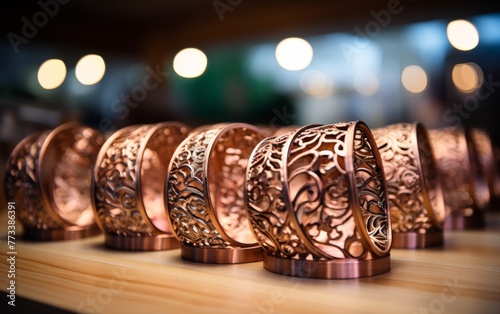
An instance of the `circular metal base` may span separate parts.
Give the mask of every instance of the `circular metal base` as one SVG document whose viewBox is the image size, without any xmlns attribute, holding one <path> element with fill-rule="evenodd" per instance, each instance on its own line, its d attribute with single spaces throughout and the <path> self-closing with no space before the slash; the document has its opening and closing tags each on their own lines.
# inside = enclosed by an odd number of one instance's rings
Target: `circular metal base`
<svg viewBox="0 0 500 314">
<path fill-rule="evenodd" d="M 446 218 L 445 223 L 444 230 L 465 230 L 480 229 L 484 228 L 486 223 L 485 220 L 484 212 L 475 211 L 473 215 L 465 217 L 463 216 L 451 216 L 451 215 Z"/>
<path fill-rule="evenodd" d="M 105 233 L 105 245 L 110 248 L 122 250 L 137 251 L 158 251 L 163 250 L 176 249 L 180 247 L 180 243 L 173 235 L 169 234 L 162 234 L 154 236 L 121 236 Z"/>
<path fill-rule="evenodd" d="M 370 260 L 344 259 L 323 261 L 300 260 L 274 257 L 266 254 L 264 256 L 264 268 L 269 271 L 284 275 L 307 278 L 330 279 L 349 279 L 374 276 L 388 272 L 390 269 L 390 255 L 383 257 Z"/>
<path fill-rule="evenodd" d="M 181 248 L 181 255 L 183 259 L 196 262 L 218 264 L 230 264 L 254 262 L 261 261 L 263 258 L 263 249 L 259 246 L 255 246 L 243 248 L 227 248 L 223 249 L 211 248 L 201 248 L 182 245 Z"/>
<path fill-rule="evenodd" d="M 97 235 L 102 232 L 96 224 L 88 226 L 72 226 L 64 228 L 58 229 L 40 229 L 36 228 L 24 227 L 24 239 L 31 241 L 52 241 L 73 240 L 80 239 L 88 237 Z"/>
<path fill-rule="evenodd" d="M 423 248 L 442 245 L 444 242 L 443 230 L 429 230 L 425 233 L 409 232 L 400 232 L 392 234 L 392 248 L 399 249 L 414 249 Z"/>
</svg>

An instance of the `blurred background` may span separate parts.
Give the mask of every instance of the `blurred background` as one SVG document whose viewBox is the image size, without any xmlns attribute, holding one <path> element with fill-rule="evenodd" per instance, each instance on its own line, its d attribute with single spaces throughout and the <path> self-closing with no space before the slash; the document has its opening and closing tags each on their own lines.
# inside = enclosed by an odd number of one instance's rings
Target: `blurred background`
<svg viewBox="0 0 500 314">
<path fill-rule="evenodd" d="M 401 121 L 422 121 L 429 129 L 450 125 L 476 126 L 486 129 L 498 144 L 500 137 L 500 4 L 495 1 L 366 0 L 348 1 L 181 0 L 103 1 L 52 0 L 26 1 L 9 1 L 2 2 L 0 52 L 0 139 L 2 164 L 12 148 L 24 137 L 38 130 L 51 128 L 68 121 L 80 121 L 108 133 L 127 125 L 174 120 L 195 126 L 208 123 L 238 121 L 273 127 L 300 124 L 363 120 L 372 128 Z"/>
</svg>

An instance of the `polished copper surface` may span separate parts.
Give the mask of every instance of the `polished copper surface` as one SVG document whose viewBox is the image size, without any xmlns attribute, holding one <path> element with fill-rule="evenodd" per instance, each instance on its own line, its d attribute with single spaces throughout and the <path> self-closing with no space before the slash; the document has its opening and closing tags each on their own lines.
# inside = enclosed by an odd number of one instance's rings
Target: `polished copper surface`
<svg viewBox="0 0 500 314">
<path fill-rule="evenodd" d="M 497 175 L 497 166 L 495 162 L 494 150 L 491 138 L 485 130 L 474 128 L 469 130 L 471 140 L 475 148 L 477 154 L 477 158 L 480 170 L 486 179 L 487 187 L 483 185 L 482 188 L 484 189 L 488 188 L 488 194 L 482 196 L 484 200 L 485 205 L 485 209 L 489 209 L 491 206 L 490 199 L 487 197 L 495 198 L 495 194 Z"/>
<path fill-rule="evenodd" d="M 265 269 L 275 273 L 297 277 L 324 279 L 347 279 L 369 277 L 385 273 L 390 270 L 390 255 L 374 259 L 364 260 L 353 259 L 331 260 L 325 260 L 315 261 L 299 259 L 293 259 L 279 258 L 265 254 L 264 257 L 264 265 Z"/>
<path fill-rule="evenodd" d="M 478 148 L 477 146 L 478 142 L 474 140 L 474 133 L 469 129 L 465 130 L 465 134 L 467 145 L 470 168 L 472 188 L 472 194 L 474 202 L 474 207 L 484 214 L 485 210 L 489 209 L 491 199 L 488 178 L 486 173 L 487 169 L 483 167 L 481 159 L 482 158 L 480 149 L 484 147 Z"/>
<path fill-rule="evenodd" d="M 292 276 L 328 279 L 339 278 L 355 278 L 376 275 L 386 272 L 391 268 L 389 255 L 392 239 L 386 187 L 381 160 L 375 142 L 368 127 L 363 122 L 351 122 L 323 126 L 309 125 L 279 136 L 266 138 L 254 150 L 251 155 L 245 183 L 245 193 L 252 230 L 265 252 L 264 268 L 273 272 Z"/>
<path fill-rule="evenodd" d="M 393 233 L 393 248 L 416 249 L 437 246 L 441 246 L 444 242 L 444 238 L 443 229 L 438 231 L 434 231 L 422 233 L 412 232 L 401 232 Z"/>
<path fill-rule="evenodd" d="M 171 233 L 165 212 L 163 189 L 168 169 L 168 164 L 175 149 L 187 135 L 190 130 L 185 125 L 173 122 L 162 123 L 127 127 L 116 132 L 110 136 L 100 150 L 94 169 L 92 188 L 92 198 L 98 224 L 105 233 L 105 246 L 112 248 L 139 251 L 162 250 L 177 248 L 181 245 Z"/>
<path fill-rule="evenodd" d="M 65 240 L 81 238 L 100 233 L 95 221 L 90 199 L 90 190 L 92 167 L 98 152 L 103 142 L 103 136 L 94 129 L 75 123 L 69 123 L 62 125 L 51 131 L 46 131 L 29 136 L 19 143 L 13 151 L 6 167 L 6 193 L 8 200 L 16 202 L 19 209 L 18 216 L 25 229 L 25 237 L 31 240 L 39 241 L 56 240 Z"/>
<path fill-rule="evenodd" d="M 473 149 L 468 145 L 464 129 L 460 128 L 446 128 L 442 129 L 429 131 L 429 136 L 435 156 L 437 169 L 441 177 L 446 212 L 445 229 L 467 229 L 480 228 L 484 226 L 484 213 L 480 206 L 481 200 L 476 197 L 479 195 L 475 187 L 484 185 L 475 183 L 480 177 L 476 171 L 475 164 L 471 158 L 474 158 Z"/>
<path fill-rule="evenodd" d="M 435 164 L 435 160 L 425 127 L 419 123 L 400 123 L 373 130 L 373 135 L 376 140 L 383 163 L 386 178 L 389 197 L 389 207 L 391 216 L 393 236 L 392 248 L 423 248 L 443 244 L 443 226 L 445 219 L 445 208 L 440 180 Z"/>
<path fill-rule="evenodd" d="M 179 248 L 180 245 L 177 239 L 168 233 L 160 233 L 149 236 L 150 235 L 131 236 L 115 235 L 117 234 L 105 233 L 105 245 L 110 248 L 114 248 L 118 249 L 134 251 L 152 251 L 167 250 L 172 249 Z"/>
<path fill-rule="evenodd" d="M 263 252 L 260 246 L 242 247 L 234 247 L 230 249 L 210 248 L 200 248 L 187 245 L 182 245 L 181 250 L 181 257 L 186 260 L 204 263 L 217 264 L 230 264 L 254 262 L 261 261 L 263 258 Z"/>
<path fill-rule="evenodd" d="M 191 261 L 207 263 L 234 263 L 251 262 L 262 259 L 261 249 L 257 243 L 249 227 L 243 197 L 243 183 L 249 156 L 253 149 L 264 137 L 263 133 L 256 127 L 246 124 L 234 123 L 236 124 L 223 124 L 201 127 L 195 130 L 178 147 L 171 160 L 166 186 L 165 201 L 168 205 L 168 217 L 174 233 L 181 243 L 182 257 Z"/>
</svg>

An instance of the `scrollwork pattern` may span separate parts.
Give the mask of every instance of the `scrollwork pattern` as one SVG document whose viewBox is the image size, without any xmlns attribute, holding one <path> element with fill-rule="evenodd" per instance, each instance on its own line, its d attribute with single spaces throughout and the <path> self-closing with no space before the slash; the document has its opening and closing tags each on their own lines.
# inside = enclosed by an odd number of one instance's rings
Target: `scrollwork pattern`
<svg viewBox="0 0 500 314">
<path fill-rule="evenodd" d="M 468 216 L 472 215 L 473 198 L 472 198 L 469 174 L 468 170 L 469 166 L 467 162 L 467 149 L 465 145 L 465 139 L 464 134 L 453 128 L 446 128 L 438 130 L 429 130 L 429 136 L 431 141 L 431 145 L 435 155 L 437 169 L 440 176 L 444 192 L 443 194 L 446 210 L 446 216 L 452 215 L 461 216 Z"/>
<path fill-rule="evenodd" d="M 424 179 L 427 189 L 427 193 L 430 200 L 431 208 L 433 215 L 430 219 L 434 221 L 434 226 L 440 229 L 442 229 L 445 218 L 445 207 L 442 190 L 442 181 L 439 175 L 433 150 L 430 142 L 430 138 L 426 130 L 425 135 L 421 135 L 417 138 L 418 142 L 420 159 L 422 170 L 424 174 Z"/>
<path fill-rule="evenodd" d="M 474 185 L 474 194 L 475 206 L 477 209 L 484 210 L 490 205 L 490 193 L 493 191 L 495 182 L 494 177 L 496 170 L 493 161 L 493 149 L 489 135 L 484 131 L 480 129 L 471 129 L 466 133 L 467 139 L 467 145 L 470 145 L 471 153 L 469 154 L 471 162 L 475 164 L 474 169 L 476 173 L 476 177 Z"/>
<path fill-rule="evenodd" d="M 421 156 L 418 160 L 416 153 L 418 149 L 418 145 L 423 145 L 423 143 L 415 143 L 413 136 L 414 129 L 412 124 L 404 123 L 387 126 L 373 131 L 383 163 L 387 184 L 389 197 L 392 228 L 394 232 L 407 232 L 411 231 L 420 232 L 425 232 L 425 230 L 431 228 L 432 224 L 429 218 L 423 194 L 421 182 L 423 174 L 419 171 L 419 164 L 420 160 L 426 160 L 426 156 Z"/>
<path fill-rule="evenodd" d="M 168 199 L 168 206 L 169 217 L 173 230 L 181 242 L 185 245 L 196 247 L 225 248 L 230 247 L 230 243 L 224 240 L 214 225 L 207 208 L 206 200 L 204 196 L 204 186 L 206 178 L 204 172 L 206 159 L 207 149 L 212 140 L 222 128 L 215 128 L 197 132 L 189 136 L 179 147 L 172 160 L 166 190 L 166 195 Z"/>
<path fill-rule="evenodd" d="M 387 235 L 390 230 L 388 226 L 385 188 L 379 166 L 373 154 L 373 149 L 364 133 L 358 130 L 354 139 L 355 154 L 348 152 L 347 136 L 351 123 L 337 123 L 339 124 L 305 128 L 278 137 L 265 139 L 256 149 L 250 162 L 246 186 L 251 222 L 259 241 L 268 253 L 276 257 L 311 260 L 324 260 L 344 258 L 371 258 L 371 253 L 363 244 L 362 236 L 356 226 L 352 211 L 357 200 L 350 199 L 350 189 L 356 188 L 360 197 L 359 207 L 362 213 L 366 236 L 380 250 L 385 251 L 390 244 Z M 357 185 L 356 187 L 349 186 L 347 166 L 348 158 L 352 158 Z M 290 151 L 283 152 L 288 146 Z"/>
<path fill-rule="evenodd" d="M 305 130 L 295 138 L 288 159 L 288 184 L 290 188 L 290 195 L 294 213 L 301 228 L 313 246 L 312 251 L 312 259 L 324 259 L 352 257 L 349 247 L 358 237 L 354 229 L 354 220 L 349 204 L 348 185 L 346 181 L 346 138 L 348 125 L 338 124 L 334 127 L 329 125 Z M 301 186 L 295 190 L 293 186 Z"/>
<path fill-rule="evenodd" d="M 136 128 L 128 132 L 124 132 L 114 139 L 97 166 L 94 180 L 95 206 L 98 218 L 104 227 L 105 232 L 122 236 L 153 236 L 155 232 L 144 220 L 139 212 L 136 195 L 136 187 L 137 175 L 136 171 L 137 155 L 139 148 L 145 140 L 144 135 L 151 129 L 152 125 L 145 125 Z"/>
<path fill-rule="evenodd" d="M 261 142 L 256 148 L 249 162 L 249 170 L 247 173 L 246 186 L 249 216 L 254 233 L 262 247 L 269 253 L 276 256 L 293 258 L 297 258 L 298 256 L 305 257 L 309 255 L 306 247 L 303 241 L 299 236 L 294 225 L 290 223 L 290 218 L 286 200 L 283 194 L 282 174 L 283 152 L 283 147 L 293 133 L 288 133 L 281 136 L 268 138 Z"/>
<path fill-rule="evenodd" d="M 368 128 L 364 131 L 361 127 L 356 129 L 354 140 L 354 169 L 357 185 L 356 187 L 358 192 L 361 212 L 364 223 L 364 231 L 358 230 L 358 232 L 362 232 L 366 231 L 370 240 L 381 254 L 387 253 L 391 246 L 390 234 L 393 232 L 389 220 L 387 193 L 387 186 L 385 182 L 382 169 L 383 165 L 377 161 L 376 154 L 377 149 L 375 141 L 370 141 L 367 134 Z"/>
<path fill-rule="evenodd" d="M 42 133 L 31 135 L 20 143 L 12 153 L 8 161 L 6 169 L 6 184 L 7 198 L 14 201 L 22 206 L 22 210 L 20 210 L 18 216 L 23 225 L 27 227 L 41 229 L 55 229 L 63 227 L 51 217 L 44 208 L 41 197 L 41 192 L 38 186 L 38 180 L 37 175 L 39 159 L 41 148 L 50 131 L 47 131 Z"/>
</svg>

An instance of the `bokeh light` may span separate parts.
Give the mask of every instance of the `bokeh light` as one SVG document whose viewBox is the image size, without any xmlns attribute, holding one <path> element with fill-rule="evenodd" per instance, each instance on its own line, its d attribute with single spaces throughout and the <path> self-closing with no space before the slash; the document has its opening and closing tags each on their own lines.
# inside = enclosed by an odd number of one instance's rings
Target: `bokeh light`
<svg viewBox="0 0 500 314">
<path fill-rule="evenodd" d="M 403 69 L 401 78 L 403 86 L 411 93 L 420 93 L 425 90 L 428 81 L 427 76 L 424 70 L 420 67 L 416 65 L 410 65 Z"/>
<path fill-rule="evenodd" d="M 85 85 L 92 85 L 98 83 L 103 77 L 105 73 L 105 63 L 102 57 L 98 55 L 93 54 L 89 54 L 81 58 L 78 62 L 75 69 L 75 75 L 79 82 Z"/>
<path fill-rule="evenodd" d="M 205 54 L 200 50 L 195 48 L 187 48 L 178 52 L 174 58 L 173 65 L 174 70 L 179 76 L 187 78 L 193 78 L 198 77 L 203 74 L 206 69 L 207 65 L 207 58 Z"/>
<path fill-rule="evenodd" d="M 305 40 L 301 38 L 292 37 L 283 40 L 277 45 L 275 53 L 278 64 L 286 70 L 295 71 L 301 70 L 306 68 L 311 63 L 313 56 L 313 49 L 311 45 Z"/>
<path fill-rule="evenodd" d="M 464 20 L 456 20 L 449 23 L 447 27 L 447 36 L 450 43 L 453 47 L 459 50 L 466 51 L 472 50 L 478 45 L 479 41 L 479 36 L 478 32 L 476 28 L 473 24 L 468 21 Z"/>
<path fill-rule="evenodd" d="M 483 84 L 484 77 L 483 73 L 481 69 L 477 64 L 473 63 L 461 63 L 454 66 L 452 70 L 452 80 L 457 89 L 465 93 L 472 93 Z"/>
<path fill-rule="evenodd" d="M 48 90 L 57 88 L 62 84 L 65 79 L 67 72 L 66 66 L 62 60 L 56 59 L 49 59 L 43 63 L 40 67 L 38 71 L 37 77 L 39 83 L 43 88 Z"/>
</svg>

